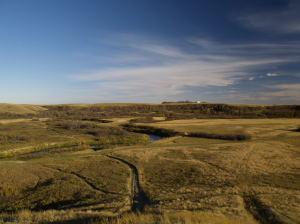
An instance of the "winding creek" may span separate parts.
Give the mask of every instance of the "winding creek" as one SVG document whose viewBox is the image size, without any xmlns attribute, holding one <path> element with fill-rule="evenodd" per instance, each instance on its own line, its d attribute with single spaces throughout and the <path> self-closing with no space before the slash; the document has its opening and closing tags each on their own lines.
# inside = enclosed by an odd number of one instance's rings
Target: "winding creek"
<svg viewBox="0 0 300 224">
<path fill-rule="evenodd" d="M 146 135 L 150 136 L 149 137 L 148 141 L 151 142 L 156 141 L 161 139 L 163 138 L 157 135 L 148 134 L 139 132 L 134 132 L 137 133 Z M 50 149 L 35 151 L 30 153 L 24 154 L 22 155 L 24 156 L 28 155 L 32 155 L 42 153 L 52 152 L 50 151 L 55 150 L 59 148 L 52 148 L 54 149 Z M 94 145 L 89 146 L 95 151 L 99 150 L 100 148 L 100 146 Z M 72 146 L 68 146 L 71 148 L 78 146 L 76 145 Z M 62 148 L 64 147 L 59 147 Z"/>
<path fill-rule="evenodd" d="M 138 171 L 135 165 L 132 164 L 120 158 L 115 157 L 110 155 L 104 155 L 107 157 L 114 160 L 117 160 L 122 163 L 129 167 L 131 171 L 131 190 L 130 188 L 131 193 L 131 197 L 132 211 L 137 212 L 137 211 L 141 212 L 146 204 L 147 204 L 147 200 L 144 194 L 140 188 L 139 178 Z M 137 132 L 136 133 L 148 135 L 149 137 L 148 141 L 151 142 L 156 141 L 161 139 L 162 137 L 155 135 Z M 41 153 L 45 153 L 57 150 L 58 149 L 50 149 L 46 150 L 42 150 L 29 153 L 23 155 L 23 156 L 36 154 Z M 99 146 L 93 146 L 93 145 L 89 147 L 95 151 L 100 150 Z M 77 146 L 71 146 L 71 148 L 75 147 Z"/>
</svg>

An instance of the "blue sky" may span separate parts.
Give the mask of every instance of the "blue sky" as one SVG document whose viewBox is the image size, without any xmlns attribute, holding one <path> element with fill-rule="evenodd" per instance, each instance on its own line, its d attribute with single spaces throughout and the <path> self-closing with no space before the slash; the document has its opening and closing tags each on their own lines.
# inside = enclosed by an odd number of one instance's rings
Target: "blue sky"
<svg viewBox="0 0 300 224">
<path fill-rule="evenodd" d="M 136 0 L 86 1 L 70 0 L 32 1 L 0 0 L 0 103 L 28 103 L 37 104 L 130 102 L 143 103 L 160 103 L 164 101 L 192 100 L 220 103 L 300 104 L 300 0 L 230 0 L 194 1 L 159 0 L 144 1 Z"/>
</svg>

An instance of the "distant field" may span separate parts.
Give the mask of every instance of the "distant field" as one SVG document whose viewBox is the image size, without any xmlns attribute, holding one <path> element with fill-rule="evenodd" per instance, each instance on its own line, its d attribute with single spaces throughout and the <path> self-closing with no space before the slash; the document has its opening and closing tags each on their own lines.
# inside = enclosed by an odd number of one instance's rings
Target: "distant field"
<svg viewBox="0 0 300 224">
<path fill-rule="evenodd" d="M 190 119 L 184 120 L 164 121 L 156 123 L 147 123 L 149 124 L 141 123 L 136 125 L 152 126 L 158 128 L 164 128 L 182 132 L 203 132 L 225 134 L 247 134 L 251 135 L 255 139 L 266 138 L 294 136 L 299 136 L 299 132 L 295 132 L 300 124 L 300 119 L 293 119 L 283 118 L 281 119 Z M 118 123 L 117 119 L 114 120 Z"/>
<path fill-rule="evenodd" d="M 73 106 L 84 107 L 101 106 L 121 106 L 138 105 L 154 105 L 156 104 L 146 103 L 104 103 L 88 104 L 83 104 L 80 103 L 76 104 L 59 104 L 54 106 Z"/>
<path fill-rule="evenodd" d="M 212 105 L 220 104 L 224 104 L 232 106 L 245 107 L 243 106 L 254 107 L 260 106 L 262 107 L 269 106 L 273 106 L 276 104 L 239 104 L 223 103 L 206 103 L 208 102 L 202 103 L 203 102 L 199 103 L 166 103 L 163 105 L 177 105 L 192 104 L 203 104 L 201 105 L 206 104 L 204 105 L 209 104 L 214 104 Z"/>
<path fill-rule="evenodd" d="M 0 113 L 4 113 L 9 112 L 7 113 L 21 114 L 32 113 L 34 114 L 38 112 L 39 111 L 47 110 L 47 109 L 42 107 L 39 105 L 20 104 L 14 104 L 0 103 Z"/>
</svg>

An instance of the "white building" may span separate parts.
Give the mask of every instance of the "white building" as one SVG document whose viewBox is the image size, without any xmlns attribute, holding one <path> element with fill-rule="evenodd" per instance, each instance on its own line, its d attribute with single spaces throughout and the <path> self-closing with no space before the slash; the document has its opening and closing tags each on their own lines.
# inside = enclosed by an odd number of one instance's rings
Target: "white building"
<svg viewBox="0 0 300 224">
<path fill-rule="evenodd" d="M 201 101 L 197 101 L 197 103 L 201 103 Z"/>
</svg>

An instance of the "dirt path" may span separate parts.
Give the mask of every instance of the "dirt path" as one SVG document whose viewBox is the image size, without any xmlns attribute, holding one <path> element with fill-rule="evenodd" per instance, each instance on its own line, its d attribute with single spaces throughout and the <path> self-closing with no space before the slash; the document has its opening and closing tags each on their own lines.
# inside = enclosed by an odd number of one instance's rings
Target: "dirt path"
<svg viewBox="0 0 300 224">
<path fill-rule="evenodd" d="M 123 163 L 128 166 L 131 170 L 132 175 L 131 184 L 131 191 L 133 203 L 132 208 L 133 211 L 137 211 L 141 212 L 146 203 L 146 199 L 143 193 L 140 189 L 139 182 L 138 171 L 136 167 L 132 164 L 122 159 L 115 157 L 107 155 L 105 155 L 109 158 L 117 160 Z"/>
</svg>

